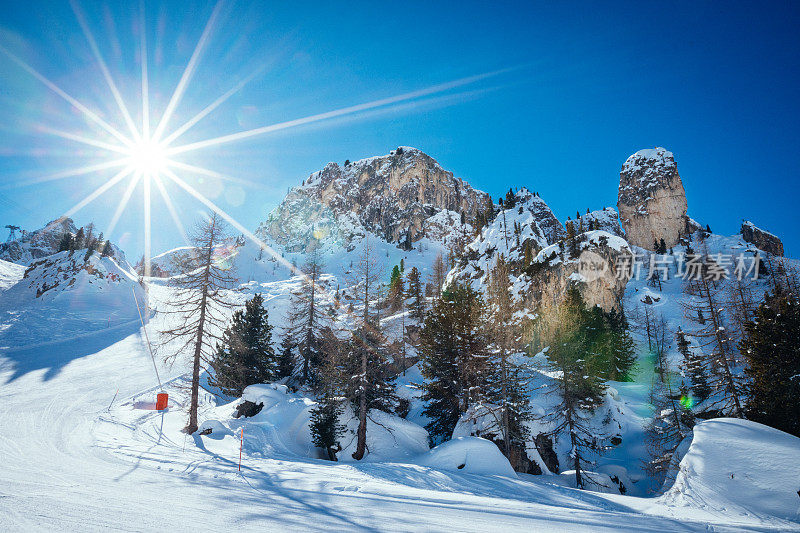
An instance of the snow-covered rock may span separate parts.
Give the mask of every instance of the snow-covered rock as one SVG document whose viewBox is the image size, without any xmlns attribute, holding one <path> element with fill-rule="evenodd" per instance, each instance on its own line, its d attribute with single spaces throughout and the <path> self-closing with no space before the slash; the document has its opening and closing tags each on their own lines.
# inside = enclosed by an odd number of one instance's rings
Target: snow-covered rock
<svg viewBox="0 0 800 533">
<path fill-rule="evenodd" d="M 776 256 L 784 256 L 784 250 L 782 242 L 777 236 L 754 225 L 751 221 L 744 220 L 741 226 L 741 235 L 746 242 L 751 243 L 761 250 Z"/>
<path fill-rule="evenodd" d="M 427 455 L 422 457 L 419 461 L 422 465 L 441 470 L 458 470 L 467 473 L 516 477 L 514 470 L 495 444 L 488 440 L 476 437 L 457 437 L 433 448 Z"/>
<path fill-rule="evenodd" d="M 535 256 L 538 251 L 547 246 L 553 236 L 559 238 L 563 233 L 563 228 L 543 199 L 522 187 L 514 196 L 513 207 L 501 209 L 495 217 L 467 247 L 464 257 L 448 275 L 447 284 L 456 281 L 470 284 L 475 290 L 485 291 L 488 285 L 489 274 L 496 264 L 499 256 L 503 255 L 506 262 L 512 265 L 512 273 L 511 286 L 519 289 L 526 284 L 520 273 Z M 522 294 L 517 290 L 513 292 L 516 299 Z"/>
<path fill-rule="evenodd" d="M 632 244 L 649 250 L 653 248 L 654 241 L 664 240 L 667 247 L 674 246 L 680 236 L 686 233 L 687 223 L 687 203 L 685 193 L 673 153 L 661 147 L 651 149 L 640 150 L 629 157 L 622 166 L 618 195 L 618 206 L 621 223 L 628 241 Z"/>
<path fill-rule="evenodd" d="M 624 236 L 619 221 L 619 215 L 613 207 L 605 207 L 604 209 L 592 211 L 584 214 L 577 221 L 579 228 L 582 223 L 585 230 L 589 230 L 591 222 L 592 229 L 605 231 L 617 236 Z"/>
<path fill-rule="evenodd" d="M 597 305 L 607 311 L 614 309 L 620 310 L 619 303 L 630 275 L 628 268 L 632 263 L 633 253 L 625 239 L 600 230 L 593 230 L 576 236 L 576 254 L 573 258 L 563 241 L 546 247 L 539 252 L 527 272 L 531 280 L 530 300 L 537 306 L 558 304 L 563 300 L 569 288 L 574 287 L 579 290 L 587 306 L 591 307 Z"/>
</svg>

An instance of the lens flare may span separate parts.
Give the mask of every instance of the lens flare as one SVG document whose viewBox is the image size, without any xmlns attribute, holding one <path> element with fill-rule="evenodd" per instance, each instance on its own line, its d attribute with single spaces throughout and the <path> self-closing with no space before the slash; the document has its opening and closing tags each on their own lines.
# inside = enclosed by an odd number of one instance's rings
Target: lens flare
<svg viewBox="0 0 800 533">
<path fill-rule="evenodd" d="M 683 395 L 680 400 L 680 403 L 685 409 L 689 410 L 693 408 L 695 404 L 695 399 L 690 396 Z"/>
</svg>

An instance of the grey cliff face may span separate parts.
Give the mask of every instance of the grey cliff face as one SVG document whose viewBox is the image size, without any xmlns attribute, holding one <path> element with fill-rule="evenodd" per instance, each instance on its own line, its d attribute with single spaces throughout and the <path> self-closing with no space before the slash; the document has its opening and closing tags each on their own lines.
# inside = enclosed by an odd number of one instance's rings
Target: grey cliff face
<svg viewBox="0 0 800 533">
<path fill-rule="evenodd" d="M 626 234 L 626 238 L 630 244 L 652 250 L 654 242 L 663 239 L 668 247 L 676 244 L 680 235 L 686 233 L 687 223 L 687 205 L 685 193 L 673 154 L 662 147 L 637 152 L 628 158 L 621 169 L 618 199 L 618 207 L 621 224 Z"/>
<path fill-rule="evenodd" d="M 741 232 L 743 239 L 747 242 L 752 244 L 761 250 L 776 256 L 784 256 L 784 250 L 782 241 L 776 236 L 756 226 L 751 221 L 743 221 L 741 228 Z"/>
<path fill-rule="evenodd" d="M 389 242 L 412 244 L 425 236 L 427 219 L 444 210 L 464 214 L 467 221 L 472 221 L 478 211 L 485 210 L 491 199 L 487 194 L 477 190 L 441 167 L 435 160 L 417 149 L 404 147 L 389 155 L 361 160 L 342 167 L 335 163 L 330 163 L 322 170 L 311 175 L 301 187 L 293 188 L 281 204 L 259 228 L 259 232 L 294 251 L 305 250 L 313 241 L 331 237 L 346 243 L 365 229 L 375 233 Z"/>
</svg>

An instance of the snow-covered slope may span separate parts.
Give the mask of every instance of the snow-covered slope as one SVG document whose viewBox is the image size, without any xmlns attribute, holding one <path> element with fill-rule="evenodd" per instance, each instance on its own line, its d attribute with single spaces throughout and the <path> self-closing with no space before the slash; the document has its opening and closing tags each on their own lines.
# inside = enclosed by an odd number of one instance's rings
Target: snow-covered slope
<svg viewBox="0 0 800 533">
<path fill-rule="evenodd" d="M 102 330 L 125 325 L 139 320 L 133 296 L 134 291 L 141 306 L 145 303 L 144 293 L 129 265 L 95 253 L 85 260 L 85 249 L 72 252 L 60 252 L 35 261 L 25 270 L 21 279 L 3 291 L 0 300 L 0 349 L 15 350 L 25 346 L 48 343 L 60 338 L 85 335 Z"/>
<path fill-rule="evenodd" d="M 675 505 L 695 507 L 699 504 L 707 509 L 741 518 L 748 517 L 767 522 L 773 516 L 789 521 L 800 521 L 800 502 L 798 470 L 800 463 L 800 438 L 751 421 L 728 418 L 720 418 L 701 422 L 695 426 L 692 437 L 683 444 L 683 454 L 674 483 L 662 499 Z"/>
<path fill-rule="evenodd" d="M 0 291 L 7 289 L 17 283 L 23 276 L 26 269 L 25 266 L 0 260 Z"/>
<path fill-rule="evenodd" d="M 38 370 L 14 376 L 7 365 L 9 354 L 0 353 L 0 454 L 4 459 L 0 474 L 0 509 L 4 528 L 14 531 L 119 529 L 189 531 L 199 527 L 210 530 L 235 528 L 244 531 L 272 528 L 309 531 L 336 530 L 405 531 L 514 531 L 547 530 L 570 531 L 708 531 L 797 531 L 799 522 L 761 513 L 732 515 L 713 508 L 718 501 L 656 499 L 584 492 L 560 486 L 539 476 L 512 477 L 465 473 L 457 464 L 453 470 L 410 463 L 342 463 L 258 452 L 256 445 L 258 432 L 246 423 L 242 470 L 238 471 L 239 451 L 235 435 L 223 446 L 208 437 L 186 437 L 175 427 L 186 421 L 177 392 L 166 413 L 134 408 L 152 402 L 158 385 L 139 330 L 121 334 L 109 333 L 100 345 L 83 338 L 68 338 L 46 348 L 32 348 L 24 354 Z M 162 380 L 180 390 L 182 368 L 167 369 L 159 364 Z M 45 372 L 58 353 L 72 355 L 59 374 Z M 711 442 L 704 452 L 725 455 L 725 442 Z M 133 416 L 122 421 L 118 417 L 124 409 Z M 216 408 L 206 397 L 203 409 Z M 764 456 L 772 455 L 764 442 Z"/>
</svg>

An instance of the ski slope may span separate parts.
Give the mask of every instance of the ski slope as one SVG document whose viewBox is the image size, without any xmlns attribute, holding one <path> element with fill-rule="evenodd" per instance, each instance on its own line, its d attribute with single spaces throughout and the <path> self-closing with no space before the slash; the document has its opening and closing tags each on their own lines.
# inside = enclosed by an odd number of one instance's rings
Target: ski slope
<svg viewBox="0 0 800 533">
<path fill-rule="evenodd" d="M 246 438 L 242 473 L 238 472 L 238 438 L 233 433 L 218 440 L 179 433 L 186 416 L 180 405 L 183 364 L 170 368 L 159 365 L 160 376 L 173 395 L 169 412 L 163 413 L 135 408 L 154 399 L 157 384 L 139 324 L 128 322 L 76 336 L 64 336 L 46 343 L 37 342 L 15 321 L 5 331 L 7 345 L 0 349 L 0 529 L 11 531 L 154 531 L 225 530 L 254 531 L 273 526 L 281 530 L 336 531 L 519 531 L 542 530 L 577 531 L 688 531 L 712 529 L 719 531 L 799 531 L 798 516 L 785 492 L 791 476 L 784 476 L 775 490 L 784 498 L 777 511 L 766 504 L 750 510 L 744 497 L 730 506 L 731 494 L 745 493 L 751 485 L 767 485 L 776 469 L 799 463 L 797 438 L 785 436 L 780 442 L 779 463 L 773 463 L 772 430 L 756 424 L 740 423 L 747 437 L 765 435 L 754 449 L 738 448 L 736 456 L 727 456 L 723 443 L 708 437 L 695 453 L 690 445 L 683 461 L 689 494 L 644 498 L 579 491 L 547 481 L 547 477 L 486 475 L 443 468 L 452 455 L 425 465 L 399 458 L 363 463 L 332 463 L 299 455 L 290 447 L 265 446 L 279 443 L 291 433 L 276 420 L 272 441 L 250 440 L 260 433 L 243 420 Z M 708 456 L 739 462 L 738 470 L 747 473 L 738 486 L 718 492 L 718 478 L 705 479 L 701 465 Z M 96 318 L 109 315 L 116 300 L 97 290 L 92 302 Z M 733 426 L 721 440 L 744 439 Z M 6 314 L 7 290 L 0 289 L 0 311 Z M 220 407 L 205 397 L 204 409 L 211 411 Z M 772 469 L 749 468 L 766 462 Z M 160 328 L 156 318 L 149 328 Z"/>
</svg>

